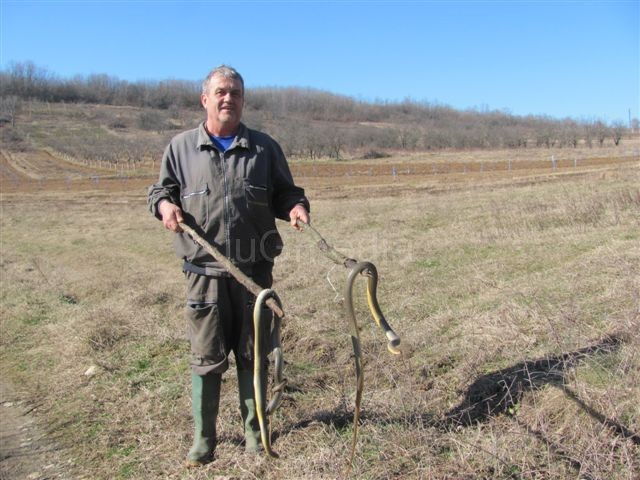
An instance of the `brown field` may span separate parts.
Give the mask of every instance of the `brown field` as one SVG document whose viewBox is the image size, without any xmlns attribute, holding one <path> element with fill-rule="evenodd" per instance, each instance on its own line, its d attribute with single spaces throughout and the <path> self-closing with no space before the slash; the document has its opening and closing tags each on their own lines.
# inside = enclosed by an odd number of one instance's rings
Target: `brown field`
<svg viewBox="0 0 640 480">
<path fill-rule="evenodd" d="M 42 150 L 0 156 L 1 311 L 0 364 L 3 373 L 2 414 L 25 419 L 14 422 L 0 464 L 3 478 L 144 479 L 513 479 L 637 479 L 640 464 L 640 163 L 635 152 L 639 140 L 623 140 L 623 149 L 547 150 L 438 153 L 369 161 L 292 163 L 292 171 L 311 198 L 314 224 L 332 244 L 349 256 L 374 261 L 381 275 L 379 302 L 404 344 L 404 357 L 389 356 L 382 336 L 368 319 L 362 287 L 357 291 L 366 373 L 360 438 L 351 472 L 346 467 L 353 417 L 354 377 L 342 299 L 345 271 L 322 257 L 308 237 L 279 224 L 287 247 L 275 266 L 275 285 L 287 313 L 283 334 L 288 385 L 283 406 L 273 420 L 274 449 L 282 455 L 279 460 L 246 456 L 241 446 L 234 374 L 224 378 L 216 461 L 200 470 L 185 470 L 181 464 L 191 438 L 188 377 L 182 315 L 183 288 L 179 262 L 171 252 L 171 234 L 146 212 L 145 191 L 155 178 L 142 170 L 110 171 L 63 160 Z M 559 159 L 554 170 L 548 157 Z"/>
<path fill-rule="evenodd" d="M 528 157 L 520 152 L 494 152 L 488 155 L 485 151 L 477 155 L 466 152 L 456 154 L 464 160 L 452 160 L 448 153 L 427 156 L 416 155 L 411 158 L 387 159 L 377 162 L 366 161 L 318 162 L 292 162 L 291 169 L 295 178 L 319 195 L 341 196 L 346 191 L 363 186 L 390 194 L 419 189 L 434 190 L 465 187 L 479 184 L 513 182 L 522 183 L 539 182 L 569 175 L 582 175 L 617 166 L 639 164 L 640 156 L 628 147 L 615 156 L 597 157 L 576 158 L 580 151 L 567 155 L 565 149 L 555 153 L 558 157 L 554 167 L 550 161 L 537 158 L 548 153 L 546 148 L 541 154 L 540 149 L 532 149 Z M 44 149 L 17 153 L 2 151 L 0 158 L 0 190 L 4 193 L 50 191 L 142 191 L 155 181 L 155 175 L 146 173 L 149 167 L 135 169 L 102 168 L 64 160 Z M 632 143 L 640 145 L 640 140 Z"/>
<path fill-rule="evenodd" d="M 24 179 L 53 181 L 58 180 L 75 180 L 102 174 L 108 169 L 97 169 L 66 161 L 54 156 L 50 153 L 44 150 L 13 153 L 7 151 L 3 152 L 2 167 L 2 182 L 8 176 L 7 180 L 19 180 L 21 176 Z"/>
</svg>

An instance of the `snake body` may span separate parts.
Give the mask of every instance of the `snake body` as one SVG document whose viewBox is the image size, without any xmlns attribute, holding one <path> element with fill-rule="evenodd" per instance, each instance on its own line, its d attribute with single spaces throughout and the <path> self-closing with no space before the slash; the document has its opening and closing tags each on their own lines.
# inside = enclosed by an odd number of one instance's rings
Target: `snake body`
<svg viewBox="0 0 640 480">
<path fill-rule="evenodd" d="M 348 319 L 350 326 L 350 334 L 354 356 L 354 360 L 356 375 L 356 393 L 354 413 L 354 421 L 350 459 L 350 464 L 353 463 L 357 441 L 361 402 L 364 385 L 364 371 L 358 325 L 353 304 L 353 286 L 359 275 L 367 276 L 367 300 L 370 311 L 376 323 L 383 331 L 387 339 L 387 348 L 391 353 L 396 355 L 401 354 L 400 346 L 400 338 L 393 330 L 383 315 L 377 299 L 378 274 L 375 265 L 370 262 L 359 262 L 340 253 L 327 242 L 313 226 L 298 220 L 298 226 L 310 232 L 315 239 L 317 247 L 331 260 L 335 263 L 343 266 L 349 270 L 344 296 Z"/>
<path fill-rule="evenodd" d="M 370 311 L 376 323 L 384 332 L 388 340 L 387 349 L 394 354 L 401 354 L 399 347 L 400 339 L 390 326 L 384 317 L 377 300 L 377 287 L 378 277 L 377 270 L 374 264 L 365 261 L 356 263 L 349 272 L 345 289 L 345 304 L 351 328 L 351 339 L 353 348 L 356 377 L 356 393 L 354 413 L 354 421 L 350 459 L 352 463 L 355 454 L 360 414 L 360 408 L 364 383 L 364 374 L 358 325 L 353 304 L 353 285 L 360 274 L 368 277 L 367 286 L 367 300 Z"/>
<path fill-rule="evenodd" d="M 273 396 L 269 404 L 265 407 L 266 399 L 263 395 L 266 389 L 262 382 L 266 379 L 264 371 L 265 344 L 263 321 L 265 321 L 264 314 L 264 306 L 268 298 L 273 298 L 281 309 L 281 301 L 273 289 L 264 289 L 256 297 L 253 314 L 254 332 L 254 391 L 256 411 L 260 427 L 262 443 L 266 453 L 271 457 L 278 458 L 278 454 L 272 450 L 270 432 L 266 423 L 266 417 L 274 412 L 280 405 L 282 401 L 282 394 L 287 381 L 283 377 L 283 358 L 280 340 L 280 328 L 281 318 L 273 315 L 273 325 L 271 337 L 271 344 L 274 360 L 274 386 L 272 390 Z"/>
</svg>

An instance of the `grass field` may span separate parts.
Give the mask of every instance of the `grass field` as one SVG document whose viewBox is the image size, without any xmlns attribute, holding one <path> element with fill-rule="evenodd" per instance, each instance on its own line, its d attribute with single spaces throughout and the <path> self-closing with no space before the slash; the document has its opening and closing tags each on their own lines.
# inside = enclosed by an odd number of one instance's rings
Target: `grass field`
<svg viewBox="0 0 640 480">
<path fill-rule="evenodd" d="M 219 424 L 220 442 L 214 463 L 196 471 L 183 469 L 182 461 L 192 439 L 183 316 L 183 279 L 171 248 L 171 234 L 146 212 L 144 187 L 154 181 L 146 176 L 79 178 L 43 174 L 41 178 L 27 178 L 3 156 L 1 212 L 2 330 L 0 356 L 3 377 L 35 412 L 31 412 L 56 450 L 54 461 L 60 478 L 139 479 L 172 478 L 357 479 L 636 479 L 640 468 L 640 167 L 634 156 L 615 157 L 605 152 L 554 169 L 535 162 L 546 162 L 547 151 L 531 150 L 531 156 L 518 159 L 527 168 L 479 168 L 489 154 L 468 152 L 429 163 L 431 158 L 408 158 L 397 169 L 421 165 L 473 165 L 470 169 L 390 175 L 385 171 L 368 173 L 357 161 L 349 164 L 365 173 L 345 175 L 343 165 L 327 164 L 327 176 L 294 164 L 293 169 L 312 200 L 314 224 L 335 247 L 349 256 L 374 261 L 380 273 L 379 299 L 384 312 L 404 343 L 403 357 L 388 355 L 384 339 L 367 317 L 362 284 L 357 291 L 357 309 L 361 317 L 366 379 L 360 435 L 353 470 L 346 472 L 353 416 L 354 375 L 341 294 L 347 273 L 324 258 L 307 235 L 280 224 L 287 248 L 276 264 L 275 285 L 288 315 L 283 332 L 288 387 L 283 406 L 273 421 L 274 447 L 282 456 L 278 461 L 243 454 L 234 375 L 225 375 Z M 495 164 L 506 166 L 504 152 L 494 152 Z M 97 367 L 95 376 L 84 375 L 89 366 Z"/>
</svg>

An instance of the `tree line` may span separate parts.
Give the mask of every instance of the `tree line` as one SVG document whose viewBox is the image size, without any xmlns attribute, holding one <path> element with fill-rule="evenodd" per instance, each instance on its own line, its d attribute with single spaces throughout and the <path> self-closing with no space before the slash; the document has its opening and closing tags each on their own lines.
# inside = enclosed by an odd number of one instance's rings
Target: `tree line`
<svg viewBox="0 0 640 480">
<path fill-rule="evenodd" d="M 612 142 L 617 146 L 627 129 L 620 121 L 609 125 L 600 120 L 555 119 L 544 116 L 518 116 L 499 110 L 458 110 L 446 105 L 409 99 L 399 102 L 376 101 L 369 102 L 315 89 L 303 88 L 262 87 L 247 90 L 245 97 L 245 121 L 249 126 L 265 130 L 279 140 L 288 155 L 313 159 L 328 156 L 339 159 L 349 156 L 384 156 L 390 151 L 423 151 L 447 149 L 558 147 L 574 148 L 580 145 L 592 146 Z M 19 100 L 136 106 L 144 109 L 142 121 L 154 126 L 171 123 L 164 120 L 180 109 L 199 110 L 200 82 L 175 80 L 129 82 L 104 74 L 62 78 L 30 62 L 11 64 L 6 70 L 0 71 L 0 92 L 2 113 L 12 121 Z"/>
</svg>

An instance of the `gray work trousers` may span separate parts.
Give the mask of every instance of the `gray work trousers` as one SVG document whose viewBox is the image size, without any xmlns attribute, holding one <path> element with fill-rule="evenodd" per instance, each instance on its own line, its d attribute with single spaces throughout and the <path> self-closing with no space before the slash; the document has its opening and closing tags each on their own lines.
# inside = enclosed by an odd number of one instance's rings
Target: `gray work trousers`
<svg viewBox="0 0 640 480">
<path fill-rule="evenodd" d="M 253 350 L 254 346 L 253 315 L 255 296 L 231 276 L 217 277 L 202 275 L 187 271 L 185 274 L 187 282 L 187 296 L 186 315 L 188 336 L 191 346 L 190 364 L 193 372 L 199 375 L 225 372 L 229 366 L 229 355 L 232 350 L 239 370 L 249 370 L 253 368 Z M 251 278 L 263 288 L 270 288 L 273 282 L 272 273 L 273 263 L 261 263 L 254 267 Z M 270 322 L 264 322 L 264 329 L 268 333 L 271 327 Z M 270 315 L 263 318 L 272 318 Z"/>
</svg>

